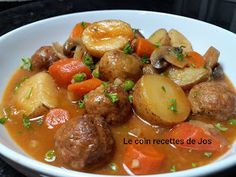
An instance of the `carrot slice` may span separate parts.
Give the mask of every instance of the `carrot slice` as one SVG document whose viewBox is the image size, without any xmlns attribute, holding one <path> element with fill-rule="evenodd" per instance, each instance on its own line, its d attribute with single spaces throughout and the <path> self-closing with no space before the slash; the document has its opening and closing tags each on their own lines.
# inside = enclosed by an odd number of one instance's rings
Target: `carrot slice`
<svg viewBox="0 0 236 177">
<path fill-rule="evenodd" d="M 146 39 L 142 38 L 138 38 L 136 44 L 136 54 L 141 57 L 145 56 L 150 57 L 150 56 L 155 49 L 156 49 L 155 45 L 150 42 Z"/>
<path fill-rule="evenodd" d="M 91 72 L 87 66 L 83 64 L 83 62 L 77 59 L 63 59 L 56 62 L 52 65 L 49 68 L 49 73 L 54 79 L 59 86 L 66 87 L 70 84 L 73 76 L 78 73 L 82 73 L 82 72 L 86 74 L 87 78 L 91 78 L 92 77 Z"/>
<path fill-rule="evenodd" d="M 152 145 L 148 144 L 128 144 L 124 156 L 124 162 L 125 166 L 129 169 L 126 169 L 129 174 L 130 172 L 136 175 L 152 174 L 156 172 L 161 166 L 163 162 L 165 157 L 163 153 L 161 152 L 156 148 Z"/>
<path fill-rule="evenodd" d="M 54 108 L 56 109 L 51 109 L 48 114 L 47 114 L 45 118 L 45 122 L 48 128 L 48 129 L 52 129 L 58 127 L 59 127 L 59 125 L 63 124 L 67 121 L 68 121 L 70 117 L 69 112 L 63 109 L 59 108 Z"/>
<path fill-rule="evenodd" d="M 102 81 L 96 78 L 93 78 L 82 82 L 71 84 L 68 86 L 68 90 L 80 96 L 82 96 L 91 91 L 92 90 L 96 89 L 96 88 L 102 84 Z"/>
<path fill-rule="evenodd" d="M 76 41 L 82 37 L 82 34 L 85 28 L 91 24 L 87 22 L 81 22 L 77 24 L 76 24 L 71 32 L 70 37 L 71 39 L 76 40 Z"/>
<path fill-rule="evenodd" d="M 209 132 L 200 127 L 193 125 L 187 122 L 179 124 L 173 128 L 170 132 L 170 137 L 176 139 L 181 139 L 185 141 L 181 144 L 176 144 L 177 147 L 191 149 L 201 151 L 220 151 L 224 150 L 225 146 L 225 143 L 221 137 L 216 135 L 212 135 L 211 132 Z M 196 142 L 194 142 L 188 143 L 187 140 L 190 139 L 190 138 Z M 203 144 L 199 144 L 200 141 L 201 143 L 204 139 L 205 143 Z"/>
<path fill-rule="evenodd" d="M 199 68 L 205 66 L 205 61 L 203 57 L 204 56 L 202 56 L 198 53 L 194 51 L 188 53 L 187 62 L 190 64 L 188 65 L 193 65 L 194 67 Z"/>
</svg>

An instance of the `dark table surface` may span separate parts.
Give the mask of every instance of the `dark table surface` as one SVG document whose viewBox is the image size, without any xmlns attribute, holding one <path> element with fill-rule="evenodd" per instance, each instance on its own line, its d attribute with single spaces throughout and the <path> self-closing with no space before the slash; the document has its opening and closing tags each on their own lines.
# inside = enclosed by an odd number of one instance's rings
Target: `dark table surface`
<svg viewBox="0 0 236 177">
<path fill-rule="evenodd" d="M 207 12 L 204 14 L 204 8 L 201 0 L 197 1 L 189 0 L 188 2 L 181 0 L 174 1 L 172 0 L 160 1 L 162 0 L 145 0 L 145 3 L 134 0 L 128 0 L 110 1 L 102 0 L 98 1 L 94 0 L 49 0 L 37 1 L 37 0 L 33 2 L 30 1 L 26 2 L 0 2 L 0 35 L 26 24 L 42 19 L 63 14 L 77 12 L 94 10 L 113 9 L 130 9 L 149 10 L 170 13 L 174 14 L 178 14 L 195 18 L 199 18 L 206 21 L 213 23 L 224 28 L 229 29 L 230 24 L 226 21 L 222 20 L 220 22 L 219 18 L 212 18 L 212 13 L 210 19 Z M 0 176 L 3 177 L 24 177 L 24 176 L 0 159 Z M 219 173 L 213 174 L 210 176 L 221 177 L 225 177 L 236 176 L 236 167 L 232 167 Z M 214 5 L 208 3 L 206 8 L 210 8 Z M 190 6 L 188 3 L 195 4 Z M 207 9 L 207 11 L 213 9 Z"/>
</svg>

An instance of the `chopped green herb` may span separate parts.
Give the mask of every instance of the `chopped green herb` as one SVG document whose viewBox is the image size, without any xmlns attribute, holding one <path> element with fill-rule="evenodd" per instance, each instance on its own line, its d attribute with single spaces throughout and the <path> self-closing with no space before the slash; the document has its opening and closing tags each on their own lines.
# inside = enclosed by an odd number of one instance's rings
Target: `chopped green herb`
<svg viewBox="0 0 236 177">
<path fill-rule="evenodd" d="M 215 127 L 219 130 L 224 132 L 228 130 L 228 128 L 222 126 L 221 123 L 217 123 L 216 125 L 215 123 Z"/>
<path fill-rule="evenodd" d="M 134 86 L 135 85 L 133 81 L 131 80 L 126 80 L 124 83 L 124 89 L 125 91 L 129 91 L 132 90 L 132 89 Z"/>
<path fill-rule="evenodd" d="M 132 54 L 133 52 L 133 50 L 129 41 L 125 46 L 123 50 L 125 54 Z"/>
<path fill-rule="evenodd" d="M 102 84 L 106 90 L 108 87 L 108 83 L 106 82 L 102 82 Z"/>
<path fill-rule="evenodd" d="M 0 118 L 0 124 L 4 124 L 8 119 L 8 117 L 4 117 Z"/>
<path fill-rule="evenodd" d="M 45 156 L 44 160 L 48 162 L 52 162 L 56 160 L 56 154 L 54 150 L 49 150 L 45 155 Z"/>
<path fill-rule="evenodd" d="M 192 165 L 192 167 L 197 167 L 199 165 L 197 163 L 193 162 Z"/>
<path fill-rule="evenodd" d="M 144 64 L 150 64 L 150 60 L 145 54 L 142 58 L 141 56 L 141 62 Z"/>
<path fill-rule="evenodd" d="M 81 72 L 83 73 L 78 73 L 73 76 L 74 81 L 77 82 L 81 82 L 87 79 L 85 78 L 87 77 L 85 73 Z"/>
<path fill-rule="evenodd" d="M 129 95 L 128 98 L 130 103 L 132 104 L 133 102 L 133 95 Z"/>
<path fill-rule="evenodd" d="M 212 152 L 204 152 L 204 156 L 205 156 L 209 158 L 212 156 Z"/>
<path fill-rule="evenodd" d="M 159 40 L 155 45 L 158 49 L 159 48 L 161 47 L 161 44 Z"/>
<path fill-rule="evenodd" d="M 162 91 L 166 93 L 166 90 L 164 86 L 161 87 L 161 89 L 164 90 Z"/>
<path fill-rule="evenodd" d="M 113 104 L 114 103 L 116 102 L 119 101 L 117 93 L 107 92 L 105 92 L 105 96 L 111 100 Z"/>
<path fill-rule="evenodd" d="M 42 125 L 43 123 L 43 119 L 41 118 L 36 121 L 37 125 Z"/>
<path fill-rule="evenodd" d="M 92 70 L 95 68 L 94 62 L 91 56 L 87 55 L 86 54 L 83 58 L 83 63 L 87 66 Z"/>
<path fill-rule="evenodd" d="M 29 99 L 32 95 L 33 87 L 31 87 L 26 97 L 26 99 Z"/>
<path fill-rule="evenodd" d="M 183 49 L 179 47 L 176 47 L 172 50 L 171 50 L 175 55 L 177 59 L 177 60 L 181 61 L 185 61 L 184 60 L 185 55 L 183 53 Z"/>
<path fill-rule="evenodd" d="M 87 27 L 87 23 L 86 22 L 82 22 L 81 24 L 83 28 L 86 28 Z"/>
<path fill-rule="evenodd" d="M 171 165 L 170 172 L 176 172 L 176 166 L 174 164 L 172 167 Z"/>
<path fill-rule="evenodd" d="M 80 100 L 78 103 L 79 108 L 81 109 L 85 108 L 85 105 L 84 100 Z"/>
<path fill-rule="evenodd" d="M 30 128 L 31 124 L 31 123 L 28 116 L 24 115 L 23 116 L 23 126 L 28 129 Z"/>
<path fill-rule="evenodd" d="M 167 108 L 170 110 L 174 112 L 177 112 L 177 104 L 176 99 L 170 99 L 171 105 Z"/>
<path fill-rule="evenodd" d="M 22 78 L 16 85 L 14 89 L 15 92 L 19 89 L 24 81 L 28 79 L 28 77 L 26 76 Z"/>
<path fill-rule="evenodd" d="M 21 69 L 27 70 L 28 71 L 32 71 L 32 66 L 31 59 L 29 58 L 22 58 L 21 61 L 22 59 Z"/>
<path fill-rule="evenodd" d="M 236 119 L 229 119 L 228 123 L 231 125 L 236 125 Z"/>
<path fill-rule="evenodd" d="M 89 97 L 88 96 L 87 94 L 83 96 L 83 100 L 85 100 Z"/>
<path fill-rule="evenodd" d="M 93 70 L 92 74 L 94 78 L 99 78 L 100 75 L 99 71 L 95 70 Z"/>
<path fill-rule="evenodd" d="M 118 166 L 114 163 L 110 163 L 109 166 L 110 169 L 116 172 L 118 171 Z"/>
</svg>

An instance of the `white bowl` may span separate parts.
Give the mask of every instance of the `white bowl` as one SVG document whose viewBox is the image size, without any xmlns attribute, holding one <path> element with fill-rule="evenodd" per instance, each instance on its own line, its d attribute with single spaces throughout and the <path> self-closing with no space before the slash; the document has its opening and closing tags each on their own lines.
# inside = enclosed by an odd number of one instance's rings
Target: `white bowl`
<svg viewBox="0 0 236 177">
<path fill-rule="evenodd" d="M 108 10 L 106 11 L 95 11 L 71 14 L 51 18 L 33 23 L 14 30 L 0 37 L 0 73 L 1 77 L 0 92 L 2 95 L 7 83 L 16 69 L 20 64 L 20 58 L 23 56 L 31 56 L 36 49 L 43 45 L 58 41 L 62 43 L 66 40 L 73 26 L 80 21 L 87 21 L 92 22 L 107 19 L 120 19 L 129 23 L 135 28 L 141 29 L 141 32 L 146 36 L 148 36 L 158 28 L 164 28 L 168 29 L 175 28 L 184 34 L 191 42 L 195 50 L 203 54 L 211 44 L 221 51 L 220 62 L 223 66 L 225 72 L 235 86 L 236 84 L 236 74 L 235 70 L 236 62 L 236 54 L 235 50 L 236 42 L 236 35 L 228 31 L 221 28 L 201 21 L 174 15 L 154 12 L 130 10 Z M 21 150 L 14 142 L 8 134 L 5 128 L 1 125 L 0 130 L 0 153 L 5 160 L 14 167 L 28 176 L 51 176 L 55 177 L 62 176 L 71 177 L 86 176 L 91 177 L 100 175 L 78 172 L 64 169 L 48 165 L 35 160 L 30 157 Z M 236 150 L 236 143 L 225 155 L 214 162 L 201 167 L 174 173 L 175 177 L 183 177 L 200 176 L 205 175 L 225 169 L 236 164 L 236 155 L 234 151 Z M 163 174 L 150 175 L 150 176 L 169 177 L 173 176 L 173 173 L 167 173 Z"/>
</svg>

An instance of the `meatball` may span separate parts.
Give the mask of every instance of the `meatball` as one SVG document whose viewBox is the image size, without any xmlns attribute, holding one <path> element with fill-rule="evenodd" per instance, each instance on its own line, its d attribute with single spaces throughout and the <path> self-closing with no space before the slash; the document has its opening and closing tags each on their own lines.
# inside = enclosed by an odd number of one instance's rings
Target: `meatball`
<svg viewBox="0 0 236 177">
<path fill-rule="evenodd" d="M 31 58 L 32 64 L 33 71 L 34 70 L 41 70 L 48 69 L 50 65 L 52 65 L 55 61 L 59 60 L 59 58 L 56 53 L 52 47 L 53 46 L 43 46 L 36 51 Z"/>
<path fill-rule="evenodd" d="M 112 125 L 118 125 L 127 121 L 131 113 L 131 106 L 128 99 L 128 95 L 123 89 L 121 86 L 108 86 L 108 88 L 105 88 L 102 84 L 101 86 L 92 91 L 88 93 L 86 99 L 84 100 L 86 111 L 89 113 L 103 116 L 108 123 Z M 112 96 L 113 94 L 113 100 L 108 96 Z M 114 99 L 117 98 L 117 100 Z"/>
<path fill-rule="evenodd" d="M 227 120 L 231 116 L 236 113 L 236 97 L 234 93 L 230 91 L 224 86 L 216 82 L 204 82 L 194 86 L 191 90 L 188 97 L 190 101 L 192 109 L 192 112 L 195 114 L 199 113 L 202 114 L 209 115 L 219 120 Z"/>
<path fill-rule="evenodd" d="M 119 50 L 113 50 L 106 52 L 101 59 L 99 63 L 99 69 L 100 75 L 103 80 L 113 81 L 117 78 L 122 79 L 120 80 L 132 79 L 130 80 L 136 81 L 141 77 L 142 73 L 142 65 L 141 63 L 135 56 L 126 54 L 123 52 Z"/>
<path fill-rule="evenodd" d="M 108 161 L 111 157 L 113 153 L 114 145 L 114 140 L 111 133 L 109 126 L 106 122 L 103 117 L 96 115 L 92 115 L 86 114 L 82 116 L 72 119 L 64 124 L 56 133 L 55 138 L 55 142 L 56 152 L 58 157 L 63 163 L 76 170 L 80 170 L 89 169 L 96 167 Z"/>
</svg>

